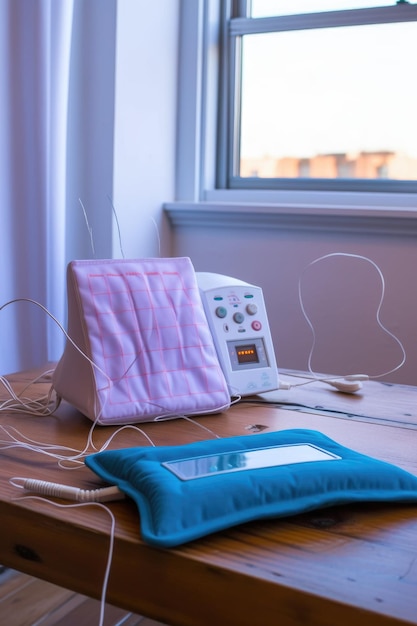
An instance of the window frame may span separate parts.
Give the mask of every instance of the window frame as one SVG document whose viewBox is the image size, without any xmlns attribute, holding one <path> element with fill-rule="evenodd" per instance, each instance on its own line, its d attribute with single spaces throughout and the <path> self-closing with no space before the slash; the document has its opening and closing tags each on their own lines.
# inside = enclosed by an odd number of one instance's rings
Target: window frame
<svg viewBox="0 0 417 626">
<path fill-rule="evenodd" d="M 219 94 L 225 77 L 219 75 L 219 59 L 224 42 L 220 19 L 222 4 L 231 0 L 180 0 L 179 27 L 177 111 L 177 136 L 175 156 L 175 197 L 163 205 L 164 213 L 173 228 L 198 228 L 204 226 L 224 229 L 261 228 L 270 231 L 278 230 L 305 231 L 311 234 L 314 230 L 332 232 L 350 231 L 361 236 L 381 234 L 408 238 L 417 236 L 417 192 L 399 193 L 357 192 L 281 189 L 231 189 L 219 187 L 216 179 L 217 147 L 219 140 L 219 116 L 224 115 L 219 105 Z"/>
<path fill-rule="evenodd" d="M 238 71 L 241 61 L 240 55 L 242 36 L 250 34 L 326 28 L 330 27 L 393 23 L 417 21 L 417 4 L 400 3 L 390 6 L 322 12 L 307 14 L 252 18 L 248 17 L 250 9 L 250 0 L 230 0 L 221 3 L 220 28 L 222 46 L 220 53 L 220 78 L 217 159 L 215 186 L 218 190 L 265 192 L 277 191 L 312 192 L 336 192 L 391 194 L 413 194 L 417 192 L 417 181 L 398 180 L 362 179 L 288 178 L 242 177 L 237 175 L 236 168 L 239 152 L 240 96 L 240 84 Z"/>
</svg>

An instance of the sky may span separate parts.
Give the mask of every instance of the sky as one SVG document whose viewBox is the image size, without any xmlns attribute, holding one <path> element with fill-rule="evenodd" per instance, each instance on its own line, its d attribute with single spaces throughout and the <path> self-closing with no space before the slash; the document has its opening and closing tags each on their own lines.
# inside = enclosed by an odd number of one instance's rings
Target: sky
<svg viewBox="0 0 417 626">
<path fill-rule="evenodd" d="M 416 23 L 405 23 L 302 31 L 245 36 L 243 56 L 244 69 L 242 123 L 242 157 L 281 156 L 309 157 L 318 153 L 393 150 L 417 158 L 417 127 L 414 123 L 417 107 L 417 82 L 414 77 L 417 54 Z M 363 6 L 363 2 L 313 2 L 274 0 L 254 0 L 254 3 L 285 6 L 314 5 L 350 8 L 355 4 Z"/>
</svg>

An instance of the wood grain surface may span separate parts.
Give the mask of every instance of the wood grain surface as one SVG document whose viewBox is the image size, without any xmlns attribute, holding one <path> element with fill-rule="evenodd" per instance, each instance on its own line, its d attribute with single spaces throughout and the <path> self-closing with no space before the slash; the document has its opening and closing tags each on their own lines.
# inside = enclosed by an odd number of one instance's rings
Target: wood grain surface
<svg viewBox="0 0 417 626">
<path fill-rule="evenodd" d="M 220 624 L 242 626 L 257 624 L 288 626 L 302 625 L 323 626 L 379 626 L 417 624 L 417 506 L 401 504 L 363 504 L 335 507 L 289 518 L 255 522 L 243 525 L 170 550 L 152 548 L 141 540 L 139 514 L 133 502 L 128 500 L 108 504 L 116 519 L 115 542 L 107 599 L 111 604 L 173 625 L 192 626 Z M 27 476 L 91 489 L 104 485 L 85 467 L 75 470 L 62 469 L 53 458 L 25 449 L 5 446 L 11 428 L 17 429 L 19 436 L 80 450 L 85 446 L 91 422 L 64 402 L 53 417 L 38 417 L 0 412 L 0 423 L 6 430 L 1 433 L 0 458 L 0 563 L 93 598 L 100 598 L 109 544 L 110 520 L 107 512 L 93 505 L 80 508 L 57 508 L 45 499 L 19 499 L 23 494 L 8 481 L 14 476 Z M 342 444 L 358 451 L 395 464 L 417 475 L 417 431 L 398 415 L 388 422 L 323 413 L 296 411 L 255 402 L 237 404 L 223 414 L 139 425 L 141 430 L 125 429 L 112 442 L 111 447 L 150 445 L 143 432 L 157 445 L 179 444 L 215 437 L 223 437 L 292 428 L 309 428 L 318 430 Z M 416 411 L 417 389 L 392 387 L 389 394 L 383 393 L 384 412 L 389 402 L 394 409 L 400 401 L 403 412 Z M 98 450 L 115 431 L 117 427 L 97 427 L 92 435 Z M 32 372 L 11 376 L 15 389 L 22 388 L 34 376 Z M 32 385 L 31 395 L 48 391 L 48 382 Z M 373 389 L 376 407 L 379 401 L 377 389 Z M 322 389 L 324 403 L 328 391 Z"/>
</svg>

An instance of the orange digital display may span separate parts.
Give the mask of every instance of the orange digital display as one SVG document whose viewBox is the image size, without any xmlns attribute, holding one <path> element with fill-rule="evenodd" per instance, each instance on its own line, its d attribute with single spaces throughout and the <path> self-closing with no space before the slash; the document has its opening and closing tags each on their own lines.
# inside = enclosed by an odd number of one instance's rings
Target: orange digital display
<svg viewBox="0 0 417 626">
<path fill-rule="evenodd" d="M 250 344 L 248 345 L 243 345 L 236 347 L 236 353 L 239 364 L 246 363 L 259 363 L 259 359 L 257 350 L 255 344 Z"/>
</svg>

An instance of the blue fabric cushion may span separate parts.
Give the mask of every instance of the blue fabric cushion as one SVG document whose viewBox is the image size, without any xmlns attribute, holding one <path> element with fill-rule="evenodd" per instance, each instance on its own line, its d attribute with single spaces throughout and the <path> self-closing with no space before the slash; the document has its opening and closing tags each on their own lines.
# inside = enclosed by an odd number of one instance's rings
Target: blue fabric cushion
<svg viewBox="0 0 417 626">
<path fill-rule="evenodd" d="M 142 536 L 145 541 L 155 546 L 172 547 L 223 529 L 256 519 L 288 516 L 322 507 L 360 501 L 388 501 L 417 502 L 417 477 L 391 464 L 371 458 L 342 446 L 316 430 L 292 429 L 283 431 L 203 441 L 180 446 L 140 447 L 100 452 L 86 457 L 86 465 L 107 482 L 116 485 L 136 502 L 139 511 Z M 205 476 L 188 480 L 181 479 L 163 463 L 192 459 L 201 465 L 201 456 L 235 454 L 253 450 L 306 444 L 326 451 L 338 458 L 327 461 L 318 460 L 237 471 L 236 467 L 225 473 L 218 473 L 218 465 L 214 464 Z"/>
</svg>

